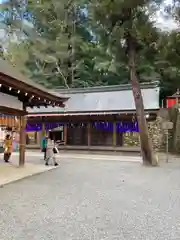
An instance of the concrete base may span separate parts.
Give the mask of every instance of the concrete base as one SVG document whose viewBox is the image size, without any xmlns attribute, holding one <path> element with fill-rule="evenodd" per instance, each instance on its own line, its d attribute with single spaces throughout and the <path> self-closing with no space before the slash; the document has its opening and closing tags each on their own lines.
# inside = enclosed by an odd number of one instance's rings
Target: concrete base
<svg viewBox="0 0 180 240">
<path fill-rule="evenodd" d="M 140 154 L 140 148 L 138 147 L 122 147 L 116 146 L 118 147 L 108 146 L 77 146 L 65 145 L 67 146 L 62 145 L 60 147 L 59 145 L 59 150 L 64 151 L 78 151 L 101 152 L 107 152 L 105 153 L 111 152 L 126 153 L 130 153 L 138 155 Z M 39 145 L 26 145 L 26 149 L 31 150 L 40 150 L 40 149 Z"/>
<path fill-rule="evenodd" d="M 34 175 L 39 174 L 53 169 L 56 167 L 52 166 L 36 165 L 34 164 L 26 163 L 24 167 L 18 167 L 17 165 L 10 163 L 1 163 L 0 166 L 0 187 L 2 187 L 7 184 L 23 179 Z"/>
</svg>

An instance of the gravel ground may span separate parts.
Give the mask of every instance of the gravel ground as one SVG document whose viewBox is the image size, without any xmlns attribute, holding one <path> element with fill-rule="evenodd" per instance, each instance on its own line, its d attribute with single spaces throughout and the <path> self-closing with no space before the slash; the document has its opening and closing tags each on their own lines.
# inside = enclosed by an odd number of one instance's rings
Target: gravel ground
<svg viewBox="0 0 180 240">
<path fill-rule="evenodd" d="M 179 162 L 175 164 L 171 163 L 155 168 L 144 167 L 137 163 L 119 162 L 117 161 L 73 160 L 68 159 L 61 162 L 61 166 L 55 170 L 8 185 L 0 189 L 0 240 L 91 240 L 131 240 L 135 239 L 140 240 L 171 240 L 180 239 L 180 166 Z"/>
</svg>

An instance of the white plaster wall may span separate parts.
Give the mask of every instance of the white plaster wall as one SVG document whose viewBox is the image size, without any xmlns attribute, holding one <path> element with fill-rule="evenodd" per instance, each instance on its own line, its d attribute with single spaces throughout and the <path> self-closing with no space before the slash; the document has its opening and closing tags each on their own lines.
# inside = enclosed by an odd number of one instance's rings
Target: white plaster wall
<svg viewBox="0 0 180 240">
<path fill-rule="evenodd" d="M 23 103 L 16 98 L 16 97 L 5 94 L 0 92 L 0 106 L 12 108 L 20 110 L 23 110 Z"/>
</svg>

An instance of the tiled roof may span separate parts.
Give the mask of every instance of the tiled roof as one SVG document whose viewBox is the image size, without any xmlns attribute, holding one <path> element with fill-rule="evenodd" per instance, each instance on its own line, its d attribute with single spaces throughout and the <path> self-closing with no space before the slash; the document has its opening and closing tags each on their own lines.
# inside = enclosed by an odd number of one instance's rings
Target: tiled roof
<svg viewBox="0 0 180 240">
<path fill-rule="evenodd" d="M 36 83 L 30 79 L 26 77 L 22 74 L 20 72 L 17 67 L 15 67 L 6 61 L 1 58 L 0 59 L 0 73 L 14 79 L 18 80 L 20 84 L 21 82 L 23 83 L 33 87 L 43 92 L 45 92 L 49 94 L 52 94 L 52 92 L 48 91 L 48 89 L 44 87 L 43 86 Z M 61 94 L 58 94 L 54 92 L 53 95 L 59 97 L 61 97 Z"/>
<path fill-rule="evenodd" d="M 135 110 L 135 106 L 132 92 L 131 85 L 122 85 L 120 86 L 102 87 L 83 89 L 79 89 L 55 90 L 55 92 L 70 98 L 65 105 L 65 109 L 51 107 L 45 108 L 41 107 L 40 109 L 35 108 L 33 109 L 29 109 L 29 114 L 42 113 L 66 113 L 75 112 L 79 113 L 88 112 L 93 112 L 98 111 L 96 112 L 125 111 L 130 111 Z M 145 84 L 141 85 L 141 87 L 144 103 L 144 108 L 147 110 L 155 110 L 159 109 L 159 88 L 157 83 L 152 83 L 150 84 Z"/>
</svg>

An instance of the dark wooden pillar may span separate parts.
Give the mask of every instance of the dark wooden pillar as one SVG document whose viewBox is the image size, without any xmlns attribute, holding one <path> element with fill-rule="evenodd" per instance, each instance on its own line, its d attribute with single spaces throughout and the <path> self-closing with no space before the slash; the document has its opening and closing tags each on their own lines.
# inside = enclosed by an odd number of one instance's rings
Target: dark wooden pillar
<svg viewBox="0 0 180 240">
<path fill-rule="evenodd" d="M 37 130 L 34 134 L 35 142 L 36 145 L 37 143 Z"/>
<path fill-rule="evenodd" d="M 123 135 L 121 135 L 122 141 L 121 145 L 123 148 L 124 144 L 124 133 L 120 133 Z"/>
<path fill-rule="evenodd" d="M 21 116 L 20 119 L 20 134 L 19 149 L 19 166 L 24 166 L 25 161 L 25 157 L 26 143 L 26 126 L 27 118 L 24 114 L 24 116 Z M 23 110 L 26 111 L 26 107 L 24 106 L 23 105 Z"/>
<path fill-rule="evenodd" d="M 64 124 L 63 134 L 64 134 L 63 138 L 65 147 L 67 144 L 67 124 Z"/>
<path fill-rule="evenodd" d="M 114 119 L 113 124 L 113 147 L 116 147 L 117 145 L 117 135 L 116 126 L 116 122 Z"/>
<path fill-rule="evenodd" d="M 88 143 L 88 147 L 92 146 L 91 145 L 91 122 L 88 122 L 87 125 L 87 133 Z"/>
<path fill-rule="evenodd" d="M 46 136 L 46 128 L 45 128 L 45 123 L 42 121 L 42 137 Z M 43 120 L 43 119 L 42 119 Z"/>
</svg>

